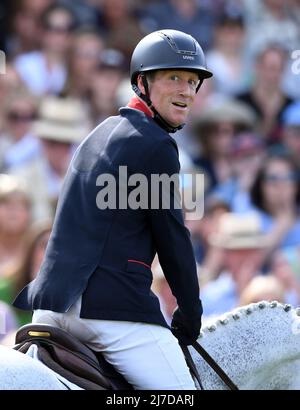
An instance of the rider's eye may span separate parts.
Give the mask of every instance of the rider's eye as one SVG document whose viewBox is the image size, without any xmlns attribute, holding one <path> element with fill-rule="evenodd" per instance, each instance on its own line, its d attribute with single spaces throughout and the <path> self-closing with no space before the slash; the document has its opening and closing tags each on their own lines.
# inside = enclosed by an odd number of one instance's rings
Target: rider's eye
<svg viewBox="0 0 300 410">
<path fill-rule="evenodd" d="M 172 79 L 170 80 L 177 81 L 179 80 L 179 77 L 176 75 L 172 75 L 170 78 Z"/>
</svg>

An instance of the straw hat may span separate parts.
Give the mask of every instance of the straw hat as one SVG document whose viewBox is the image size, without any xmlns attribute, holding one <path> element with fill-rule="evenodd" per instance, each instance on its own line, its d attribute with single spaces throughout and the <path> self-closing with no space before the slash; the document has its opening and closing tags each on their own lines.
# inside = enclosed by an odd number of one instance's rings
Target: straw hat
<svg viewBox="0 0 300 410">
<path fill-rule="evenodd" d="M 246 104 L 242 102 L 232 99 L 225 99 L 216 104 L 215 103 L 207 106 L 194 118 L 193 123 L 194 129 L 200 128 L 208 124 L 215 123 L 224 122 L 229 122 L 242 125 L 245 127 L 249 127 L 251 128 L 255 126 L 256 119 L 256 115 L 252 108 Z"/>
<path fill-rule="evenodd" d="M 61 142 L 80 143 L 87 134 L 88 130 L 87 117 L 84 108 L 79 100 L 72 98 L 60 98 L 51 96 L 43 99 L 39 109 L 39 118 L 34 125 L 34 131 L 37 136 L 42 139 L 48 139 Z"/>
<path fill-rule="evenodd" d="M 237 214 L 228 212 L 230 213 L 224 213 L 220 218 L 218 231 L 212 234 L 209 238 L 209 242 L 211 245 L 225 249 L 250 249 L 267 247 L 268 243 L 267 236 L 262 232 L 259 219 L 257 215 L 253 213 L 245 215 L 246 214 Z"/>
<path fill-rule="evenodd" d="M 8 197 L 12 194 L 16 193 L 21 194 L 29 200 L 28 188 L 24 180 L 16 176 L 8 174 L 0 174 L 0 200 L 2 200 Z"/>
</svg>

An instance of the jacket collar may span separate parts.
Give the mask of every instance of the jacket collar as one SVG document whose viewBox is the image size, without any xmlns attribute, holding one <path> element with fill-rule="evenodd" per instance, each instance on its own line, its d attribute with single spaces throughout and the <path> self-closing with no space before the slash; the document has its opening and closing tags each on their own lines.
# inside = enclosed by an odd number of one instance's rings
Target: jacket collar
<svg viewBox="0 0 300 410">
<path fill-rule="evenodd" d="M 134 96 L 133 96 L 127 105 L 127 107 L 131 108 L 136 109 L 143 112 L 147 115 L 151 117 L 155 116 L 154 115 L 153 113 L 147 105 L 141 100 L 138 97 Z"/>
</svg>

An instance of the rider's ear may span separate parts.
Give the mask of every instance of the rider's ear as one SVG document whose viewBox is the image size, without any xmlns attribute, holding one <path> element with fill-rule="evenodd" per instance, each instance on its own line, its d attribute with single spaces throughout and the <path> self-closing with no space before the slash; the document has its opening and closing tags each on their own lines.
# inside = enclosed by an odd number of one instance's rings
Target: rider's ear
<svg viewBox="0 0 300 410">
<path fill-rule="evenodd" d="M 144 87 L 141 74 L 139 74 L 137 78 L 137 85 L 140 90 L 143 93 L 141 94 L 145 94 L 145 87 Z"/>
</svg>

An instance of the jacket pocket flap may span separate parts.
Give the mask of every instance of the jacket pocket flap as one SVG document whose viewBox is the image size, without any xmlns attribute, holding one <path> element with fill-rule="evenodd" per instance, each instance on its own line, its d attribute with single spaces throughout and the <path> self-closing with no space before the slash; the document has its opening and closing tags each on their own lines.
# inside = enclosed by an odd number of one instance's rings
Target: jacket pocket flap
<svg viewBox="0 0 300 410">
<path fill-rule="evenodd" d="M 148 277 L 151 273 L 151 268 L 145 263 L 141 261 L 129 260 L 127 262 L 127 266 L 126 270 L 129 272 L 133 272 L 146 274 Z"/>
</svg>

